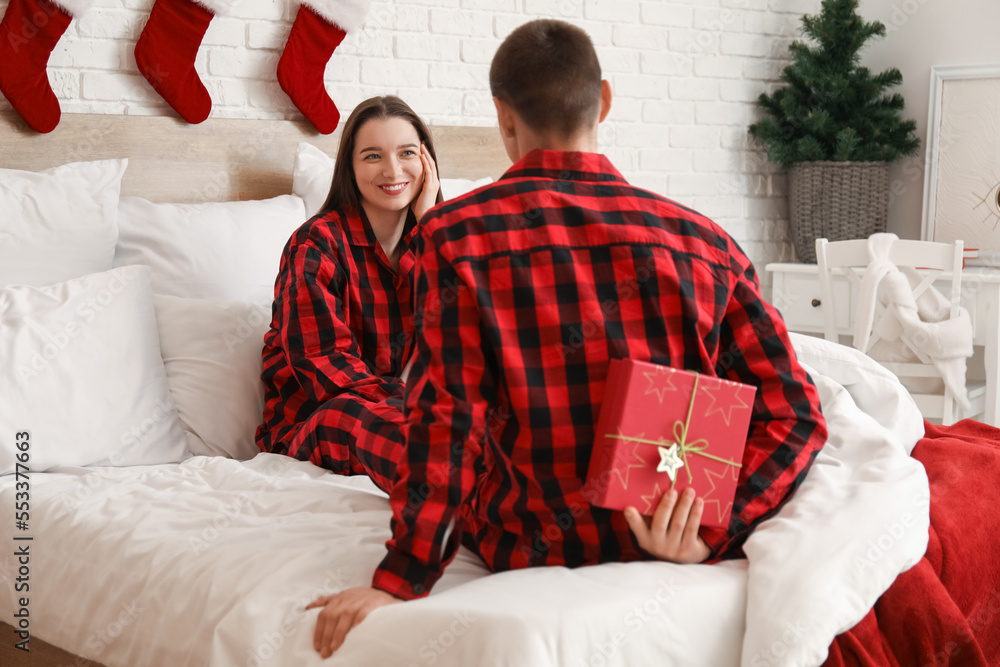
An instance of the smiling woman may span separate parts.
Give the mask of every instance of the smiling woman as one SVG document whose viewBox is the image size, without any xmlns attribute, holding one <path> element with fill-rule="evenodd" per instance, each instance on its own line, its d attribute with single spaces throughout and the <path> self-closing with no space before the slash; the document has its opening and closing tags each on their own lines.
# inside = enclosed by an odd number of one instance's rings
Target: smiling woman
<svg viewBox="0 0 1000 667">
<path fill-rule="evenodd" d="M 263 360 L 266 407 L 255 441 L 263 451 L 290 455 L 344 475 L 365 474 L 386 492 L 394 479 L 402 416 L 403 368 L 410 355 L 414 328 L 412 287 L 419 219 L 441 198 L 433 144 L 427 127 L 402 99 L 389 96 L 369 99 L 358 106 L 345 123 L 328 198 L 321 212 L 295 231 L 284 251 L 276 284 L 272 323 L 264 341 Z"/>
<path fill-rule="evenodd" d="M 433 204 L 441 201 L 436 168 L 437 157 L 429 130 L 416 113 L 402 100 L 392 95 L 369 99 L 359 104 L 344 125 L 329 195 L 323 211 L 347 208 L 363 210 L 370 223 L 373 214 L 380 216 L 380 199 L 372 195 L 388 192 L 382 189 L 372 192 L 368 187 L 399 185 L 408 179 L 412 179 L 408 187 L 400 189 L 400 196 L 388 210 L 403 212 L 410 207 L 418 220 Z M 433 178 L 426 188 L 416 182 L 427 172 Z M 389 216 L 397 225 L 400 221 L 396 216 Z"/>
<path fill-rule="evenodd" d="M 411 201 L 414 205 L 414 212 L 418 220 L 435 202 L 435 190 L 430 186 L 423 192 L 425 175 L 430 173 L 432 182 L 436 179 L 433 173 L 433 160 L 412 124 L 398 116 L 385 119 L 373 118 L 358 129 L 355 143 L 361 146 L 352 156 L 356 182 L 364 211 L 380 244 L 392 263 L 398 259 L 396 251 Z"/>
</svg>

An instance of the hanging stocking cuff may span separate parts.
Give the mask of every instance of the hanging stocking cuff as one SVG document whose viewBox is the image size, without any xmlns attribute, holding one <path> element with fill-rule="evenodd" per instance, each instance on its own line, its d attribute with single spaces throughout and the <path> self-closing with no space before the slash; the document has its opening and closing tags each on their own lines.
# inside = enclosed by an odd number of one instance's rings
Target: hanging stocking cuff
<svg viewBox="0 0 1000 667">
<path fill-rule="evenodd" d="M 241 0 L 191 0 L 195 3 L 210 11 L 213 15 L 220 16 L 225 16 L 229 15 L 235 6 Z"/>
<path fill-rule="evenodd" d="M 72 17 L 77 17 L 83 14 L 94 4 L 94 0 L 53 0 L 53 3 Z"/>
<path fill-rule="evenodd" d="M 52 0 L 58 7 L 73 17 L 77 17 L 85 13 L 94 4 L 95 0 Z M 228 15 L 239 0 L 192 0 L 207 9 L 215 15 L 222 16 Z"/>
<path fill-rule="evenodd" d="M 371 3 L 370 0 L 305 0 L 301 3 L 327 21 L 338 26 L 349 33 L 360 29 L 367 15 Z"/>
</svg>

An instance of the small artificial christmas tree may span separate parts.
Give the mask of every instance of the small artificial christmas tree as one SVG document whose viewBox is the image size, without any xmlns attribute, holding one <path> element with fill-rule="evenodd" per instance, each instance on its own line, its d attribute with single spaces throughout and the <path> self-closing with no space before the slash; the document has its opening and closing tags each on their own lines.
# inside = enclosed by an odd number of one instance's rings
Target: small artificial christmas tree
<svg viewBox="0 0 1000 667">
<path fill-rule="evenodd" d="M 823 0 L 819 16 L 802 16 L 802 31 L 818 45 L 813 47 L 797 40 L 789 47 L 794 61 L 785 68 L 781 78 L 787 85 L 770 95 L 762 94 L 757 103 L 770 114 L 750 127 L 750 133 L 767 147 L 769 159 L 785 168 L 800 162 L 826 161 L 889 162 L 917 153 L 919 146 L 915 121 L 902 119 L 904 101 L 901 95 L 885 93 L 902 82 L 902 75 L 896 67 L 875 75 L 860 65 L 859 51 L 871 37 L 885 35 L 887 28 L 880 22 L 866 22 L 857 14 L 858 0 Z"/>
</svg>

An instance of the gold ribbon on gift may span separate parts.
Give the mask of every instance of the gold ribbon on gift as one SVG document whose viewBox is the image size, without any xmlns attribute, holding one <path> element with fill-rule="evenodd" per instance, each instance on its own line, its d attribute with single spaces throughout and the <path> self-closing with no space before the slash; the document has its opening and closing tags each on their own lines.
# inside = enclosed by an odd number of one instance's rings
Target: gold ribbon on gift
<svg viewBox="0 0 1000 667">
<path fill-rule="evenodd" d="M 688 453 L 701 456 L 718 462 L 737 467 L 742 467 L 742 464 L 705 452 L 710 444 L 706 439 L 701 438 L 688 442 L 687 437 L 698 387 L 700 374 L 695 372 L 695 379 L 685 421 L 676 420 L 673 427 L 674 435 L 674 441 L 656 440 L 613 434 L 606 434 L 607 438 L 632 442 L 654 445 L 660 448 L 671 448 L 676 446 L 680 453 L 689 479 L 689 484 L 693 482 L 693 478 L 687 458 Z M 671 474 L 671 487 L 675 482 L 675 475 Z"/>
</svg>

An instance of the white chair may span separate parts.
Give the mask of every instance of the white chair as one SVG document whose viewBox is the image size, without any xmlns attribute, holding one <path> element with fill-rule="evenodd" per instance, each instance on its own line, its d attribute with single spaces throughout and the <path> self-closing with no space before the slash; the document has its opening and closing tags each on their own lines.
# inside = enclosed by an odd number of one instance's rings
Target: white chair
<svg viewBox="0 0 1000 667">
<path fill-rule="evenodd" d="M 896 239 L 889 252 L 889 261 L 897 266 L 919 269 L 921 280 L 912 290 L 917 299 L 937 281 L 951 281 L 946 295 L 950 304 L 949 319 L 956 319 L 960 312 L 963 253 L 963 242 L 943 243 Z M 985 383 L 965 383 L 971 408 L 964 409 L 947 386 L 937 393 L 929 393 L 914 386 L 929 379 L 942 379 L 942 374 L 921 351 L 907 346 L 920 361 L 912 363 L 878 361 L 906 383 L 910 380 L 909 390 L 925 418 L 947 425 L 966 417 L 983 417 L 985 413 Z M 824 238 L 816 240 L 816 252 L 823 308 L 825 339 L 840 343 L 835 314 L 834 273 L 842 273 L 850 283 L 852 295 L 861 295 L 864 270 L 869 264 L 869 241 L 865 239 L 831 242 Z M 868 354 L 880 339 L 878 332 L 880 319 L 888 312 L 876 299 L 874 319 L 867 333 L 867 340 L 859 346 L 855 340 L 856 332 L 849 334 L 850 344 Z"/>
</svg>

